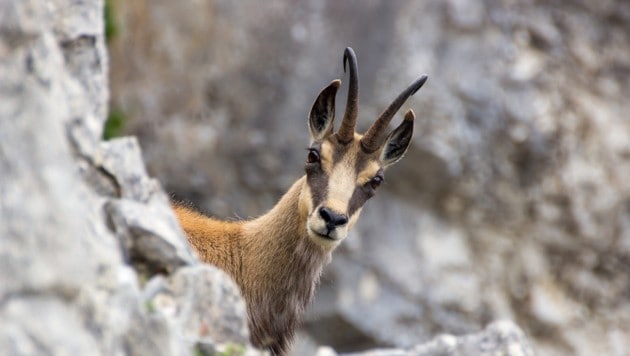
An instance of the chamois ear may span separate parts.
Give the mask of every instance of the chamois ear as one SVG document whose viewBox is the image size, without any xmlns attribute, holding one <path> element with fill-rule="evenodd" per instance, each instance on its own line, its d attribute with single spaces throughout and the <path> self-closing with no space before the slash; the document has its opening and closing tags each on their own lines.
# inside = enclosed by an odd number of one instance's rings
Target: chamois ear
<svg viewBox="0 0 630 356">
<path fill-rule="evenodd" d="M 389 134 L 384 143 L 382 149 L 380 156 L 380 160 L 383 167 L 393 164 L 400 160 L 404 155 L 408 148 L 412 137 L 415 116 L 413 110 L 408 110 L 405 114 L 403 121 L 393 132 Z"/>
<path fill-rule="evenodd" d="M 312 141 L 320 140 L 333 133 L 333 124 L 335 112 L 335 98 L 337 90 L 342 82 L 338 79 L 331 82 L 327 87 L 322 90 L 313 104 L 309 116 L 309 126 L 311 138 Z"/>
</svg>

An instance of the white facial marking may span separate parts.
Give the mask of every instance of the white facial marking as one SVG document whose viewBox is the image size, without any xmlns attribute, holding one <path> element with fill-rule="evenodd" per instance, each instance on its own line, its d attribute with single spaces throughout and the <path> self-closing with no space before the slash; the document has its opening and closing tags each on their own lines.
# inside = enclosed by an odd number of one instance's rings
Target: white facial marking
<svg viewBox="0 0 630 356">
<path fill-rule="evenodd" d="M 329 178 L 328 193 L 327 200 L 325 203 L 328 208 L 340 214 L 347 214 L 347 210 L 348 204 L 356 186 L 356 174 L 352 163 L 344 162 L 342 161 L 334 166 Z"/>
<path fill-rule="evenodd" d="M 333 165 L 333 158 L 334 150 L 333 146 L 330 142 L 324 141 L 321 147 L 322 167 L 328 175 L 328 182 L 326 199 L 318 206 L 313 208 L 308 219 L 308 229 L 311 236 L 317 243 L 330 248 L 335 246 L 347 236 L 349 228 L 355 223 L 358 217 L 358 211 L 351 216 L 349 222 L 332 229 L 328 229 L 324 220 L 319 213 L 319 209 L 323 207 L 327 208 L 338 214 L 347 215 L 349 203 L 356 188 L 357 184 L 357 175 L 355 169 L 356 153 L 351 151 L 346 154 L 341 161 L 337 162 Z"/>
</svg>

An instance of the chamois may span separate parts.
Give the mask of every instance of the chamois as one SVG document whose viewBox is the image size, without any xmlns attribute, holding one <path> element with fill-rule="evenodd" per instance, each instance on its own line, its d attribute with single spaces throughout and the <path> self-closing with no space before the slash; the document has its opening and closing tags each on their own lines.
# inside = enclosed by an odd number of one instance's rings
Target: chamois
<svg viewBox="0 0 630 356">
<path fill-rule="evenodd" d="M 285 354 L 292 339 L 295 327 L 312 297 L 324 265 L 330 262 L 332 250 L 347 236 L 349 230 L 356 222 L 364 203 L 373 196 L 383 181 L 385 168 L 401 159 L 410 144 L 415 116 L 412 110 L 407 111 L 401 124 L 386 137 L 384 132 L 392 118 L 405 101 L 425 83 L 427 76 L 422 75 L 400 94 L 377 119 L 364 135 L 354 132 L 358 111 L 358 78 L 356 56 L 351 48 L 346 48 L 343 59 L 344 72 L 349 65 L 349 87 L 345 112 L 339 130 L 334 134 L 335 96 L 342 81 L 334 80 L 321 91 L 311 108 L 308 121 L 311 141 L 306 156 L 305 175 L 296 181 L 288 191 L 270 211 L 255 219 L 235 222 L 214 220 L 177 203 L 172 206 L 191 245 L 203 261 L 217 266 L 227 272 L 239 286 L 247 305 L 251 341 L 255 346 L 268 349 L 274 354 Z"/>
</svg>

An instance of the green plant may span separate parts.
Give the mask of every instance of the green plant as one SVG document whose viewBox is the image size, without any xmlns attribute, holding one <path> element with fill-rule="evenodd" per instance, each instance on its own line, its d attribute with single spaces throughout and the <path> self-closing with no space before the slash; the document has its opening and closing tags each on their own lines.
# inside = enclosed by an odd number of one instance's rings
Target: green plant
<svg viewBox="0 0 630 356">
<path fill-rule="evenodd" d="M 108 42 L 114 39 L 118 33 L 118 26 L 115 18 L 113 2 L 115 0 L 105 0 L 104 5 L 104 19 L 105 33 L 105 37 Z"/>
<path fill-rule="evenodd" d="M 145 303 L 145 307 L 146 311 L 150 313 L 154 313 L 156 310 L 156 308 L 153 301 L 151 300 L 147 300 Z"/>
<path fill-rule="evenodd" d="M 195 345 L 194 350 L 194 355 L 197 356 L 205 356 L 205 354 L 201 348 L 200 349 L 199 345 Z"/>
<path fill-rule="evenodd" d="M 116 109 L 111 109 L 108 116 L 104 126 L 103 135 L 103 140 L 108 140 L 112 138 L 121 136 L 123 133 L 124 127 L 127 120 L 126 114 L 120 110 Z"/>
<path fill-rule="evenodd" d="M 229 343 L 224 345 L 224 350 L 221 351 L 216 355 L 221 356 L 241 356 L 245 354 L 245 348 L 243 345 L 231 343 Z"/>
</svg>

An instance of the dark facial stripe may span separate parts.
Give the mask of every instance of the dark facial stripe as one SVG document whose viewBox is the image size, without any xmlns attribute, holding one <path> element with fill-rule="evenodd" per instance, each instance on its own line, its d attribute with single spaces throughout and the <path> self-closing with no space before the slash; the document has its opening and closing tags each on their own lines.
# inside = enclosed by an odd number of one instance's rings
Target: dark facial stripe
<svg viewBox="0 0 630 356">
<path fill-rule="evenodd" d="M 307 183 L 310 188 L 312 199 L 313 207 L 316 207 L 323 202 L 327 198 L 329 177 L 321 168 L 320 164 L 313 165 L 307 164 L 306 168 L 307 178 Z"/>
<path fill-rule="evenodd" d="M 310 163 L 306 162 L 305 169 L 307 176 L 307 183 L 310 189 L 312 198 L 312 203 L 315 208 L 317 206 L 327 198 L 328 188 L 328 183 L 329 179 L 327 174 L 323 170 L 320 162 L 314 163 Z M 320 142 L 315 142 L 310 148 L 318 151 L 321 157 L 322 143 Z"/>
<path fill-rule="evenodd" d="M 374 195 L 374 191 L 367 187 L 363 186 L 357 186 L 354 191 L 349 202 L 348 209 L 348 216 L 351 216 L 359 209 L 364 205 L 366 201 Z"/>
<path fill-rule="evenodd" d="M 351 216 L 360 208 L 365 204 L 367 200 L 374 196 L 376 191 L 371 187 L 369 181 L 367 183 L 361 186 L 356 187 L 353 193 L 349 202 L 348 209 L 348 215 Z M 383 167 L 375 173 L 375 176 L 378 175 L 382 177 L 384 176 Z M 363 160 L 363 166 L 367 165 L 368 160 Z M 363 170 L 363 167 L 359 168 Z"/>
</svg>

